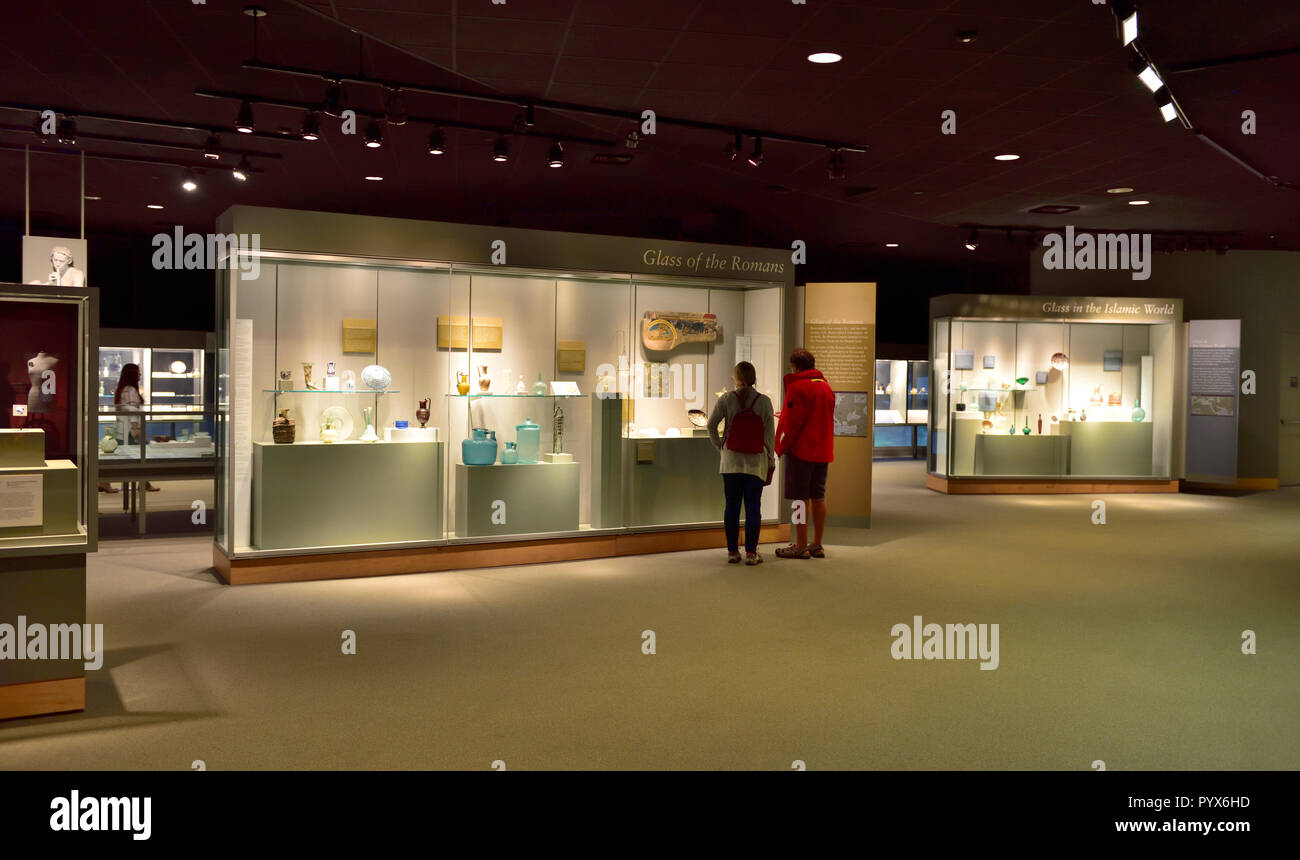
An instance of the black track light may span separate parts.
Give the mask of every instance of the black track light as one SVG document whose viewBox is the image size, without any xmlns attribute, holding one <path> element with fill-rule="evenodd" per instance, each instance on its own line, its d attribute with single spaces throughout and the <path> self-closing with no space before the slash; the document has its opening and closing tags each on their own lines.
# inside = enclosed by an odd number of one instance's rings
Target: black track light
<svg viewBox="0 0 1300 860">
<path fill-rule="evenodd" d="M 232 175 L 238 182 L 246 182 L 251 172 L 251 166 L 246 156 L 240 158 L 240 160 L 237 166 L 232 169 Z"/>
<path fill-rule="evenodd" d="M 762 139 L 756 136 L 754 139 L 754 148 L 747 159 L 747 163 L 755 167 L 761 165 L 763 161 Z"/>
<path fill-rule="evenodd" d="M 503 163 L 509 160 L 509 151 L 508 144 L 504 136 L 499 136 L 496 140 L 493 149 L 492 159 L 497 162 Z"/>
<path fill-rule="evenodd" d="M 340 118 L 343 110 L 344 91 L 342 85 L 338 83 L 332 83 L 327 88 L 324 101 L 323 110 L 328 116 Z"/>
<path fill-rule="evenodd" d="M 430 134 L 427 150 L 430 155 L 443 155 L 446 151 L 445 134 L 442 128 L 438 128 L 433 130 Z"/>
<path fill-rule="evenodd" d="M 843 180 L 846 175 L 845 163 L 843 153 L 837 149 L 831 149 L 828 154 L 827 171 L 829 180 Z"/>
<path fill-rule="evenodd" d="M 253 110 L 251 104 L 246 100 L 241 103 L 236 119 L 235 128 L 238 132 L 248 134 L 254 133 L 255 125 L 253 115 Z"/>
<path fill-rule="evenodd" d="M 525 106 L 524 111 L 524 124 L 525 128 L 532 128 L 535 124 L 535 118 L 534 107 L 530 104 Z"/>
<path fill-rule="evenodd" d="M 978 230 L 972 230 L 970 236 L 964 244 L 964 247 L 969 251 L 974 251 L 978 248 L 979 242 Z"/>
<path fill-rule="evenodd" d="M 301 139 L 309 141 L 315 141 L 319 140 L 320 134 L 320 124 L 318 112 L 313 110 L 306 113 L 303 120 L 300 133 Z"/>
<path fill-rule="evenodd" d="M 735 161 L 739 156 L 743 149 L 743 136 L 738 132 L 736 132 L 733 141 L 728 143 L 724 151 L 729 161 Z"/>
<path fill-rule="evenodd" d="M 550 149 L 548 161 L 548 166 L 552 168 L 559 168 L 564 166 L 564 154 L 562 145 L 560 141 L 556 139 L 553 143 Z"/>
<path fill-rule="evenodd" d="M 209 135 L 205 141 L 203 154 L 206 159 L 217 160 L 221 158 L 221 146 L 219 138 L 215 135 Z"/>
<path fill-rule="evenodd" d="M 381 126 L 377 121 L 371 120 L 368 125 L 365 134 L 365 146 L 372 149 L 377 149 L 383 146 L 383 134 Z"/>
<path fill-rule="evenodd" d="M 75 145 L 77 136 L 75 120 L 65 117 L 58 122 L 56 139 L 59 144 L 68 145 Z"/>
</svg>

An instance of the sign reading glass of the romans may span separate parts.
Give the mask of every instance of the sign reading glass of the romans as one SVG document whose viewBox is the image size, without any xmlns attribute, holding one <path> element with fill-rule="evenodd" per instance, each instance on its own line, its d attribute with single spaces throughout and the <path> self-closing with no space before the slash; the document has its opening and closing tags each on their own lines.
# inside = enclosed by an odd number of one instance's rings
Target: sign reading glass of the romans
<svg viewBox="0 0 1300 860">
<path fill-rule="evenodd" d="M 804 346 L 813 354 L 818 368 L 836 391 L 871 391 L 872 362 L 874 325 L 857 320 L 809 320 L 804 326 Z"/>
</svg>

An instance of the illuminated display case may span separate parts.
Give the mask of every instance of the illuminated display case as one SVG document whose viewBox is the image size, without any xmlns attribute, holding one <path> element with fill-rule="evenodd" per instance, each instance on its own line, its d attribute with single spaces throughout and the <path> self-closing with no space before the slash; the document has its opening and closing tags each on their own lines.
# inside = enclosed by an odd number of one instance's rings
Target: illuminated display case
<svg viewBox="0 0 1300 860">
<path fill-rule="evenodd" d="M 874 416 L 874 457 L 918 456 L 926 447 L 928 435 L 928 410 L 930 382 L 928 361 L 891 360 L 875 360 Z"/>
<path fill-rule="evenodd" d="M 932 489 L 954 489 L 948 482 L 1012 479 L 1032 486 L 1035 480 L 1054 484 L 1114 482 L 1117 489 L 1140 489 L 1143 483 L 1170 489 L 1175 443 L 1176 358 L 1182 311 L 1179 300 L 1006 296 L 942 296 L 931 301 L 931 366 L 935 369 L 928 424 L 933 444 L 928 454 Z"/>
<path fill-rule="evenodd" d="M 273 251 L 253 270 L 223 269 L 218 273 L 218 564 L 312 553 L 388 551 L 561 539 L 576 541 L 644 529 L 718 527 L 723 505 L 718 456 L 701 425 L 740 359 L 757 365 L 759 388 L 780 402 L 786 284 L 756 277 L 697 278 L 594 271 L 582 252 L 606 242 L 633 244 L 642 241 L 579 236 L 564 247 L 570 270 L 438 261 L 413 238 L 400 259 L 394 254 L 340 254 L 323 238 L 321 254 Z M 352 228 L 374 222 L 392 225 L 398 237 L 418 222 L 321 215 L 351 240 Z M 767 492 L 762 514 L 775 527 L 781 518 L 776 492 Z M 278 217 L 262 233 L 262 248 L 274 248 Z M 538 231 L 506 231 L 521 246 Z M 552 243 L 541 242 L 539 257 L 555 257 Z M 485 229 L 440 224 L 450 233 Z"/>
</svg>

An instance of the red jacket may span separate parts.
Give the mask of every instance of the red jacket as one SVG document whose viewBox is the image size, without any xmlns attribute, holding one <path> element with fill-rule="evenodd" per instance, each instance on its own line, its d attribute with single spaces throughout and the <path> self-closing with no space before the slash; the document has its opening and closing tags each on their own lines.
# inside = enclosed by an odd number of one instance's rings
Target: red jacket
<svg viewBox="0 0 1300 860">
<path fill-rule="evenodd" d="M 813 369 L 785 375 L 785 400 L 776 431 L 775 450 L 778 456 L 788 453 L 808 462 L 832 462 L 835 396 L 828 382 L 819 370 Z"/>
</svg>

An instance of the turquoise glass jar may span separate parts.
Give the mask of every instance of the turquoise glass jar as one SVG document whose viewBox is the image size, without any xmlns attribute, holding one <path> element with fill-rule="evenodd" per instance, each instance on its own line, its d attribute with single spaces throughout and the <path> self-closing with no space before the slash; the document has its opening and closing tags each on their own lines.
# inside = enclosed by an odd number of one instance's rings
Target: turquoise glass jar
<svg viewBox="0 0 1300 860">
<path fill-rule="evenodd" d="M 507 465 L 518 463 L 518 450 L 515 442 L 505 442 L 506 447 L 501 453 L 500 458 L 500 462 Z"/>
<path fill-rule="evenodd" d="M 518 454 L 518 463 L 523 464 L 535 464 L 539 462 L 540 448 L 540 426 L 526 417 L 523 422 L 516 426 L 516 434 Z"/>
<path fill-rule="evenodd" d="M 492 465 L 496 461 L 498 445 L 494 433 L 490 439 L 488 431 L 482 428 L 473 428 L 471 438 L 463 439 L 461 444 L 462 456 L 462 462 L 468 466 Z"/>
</svg>

